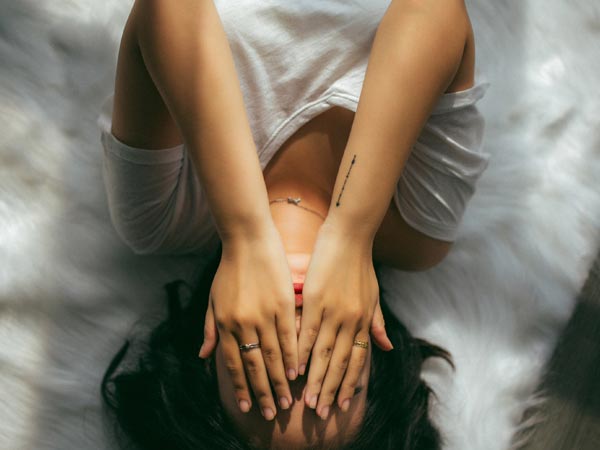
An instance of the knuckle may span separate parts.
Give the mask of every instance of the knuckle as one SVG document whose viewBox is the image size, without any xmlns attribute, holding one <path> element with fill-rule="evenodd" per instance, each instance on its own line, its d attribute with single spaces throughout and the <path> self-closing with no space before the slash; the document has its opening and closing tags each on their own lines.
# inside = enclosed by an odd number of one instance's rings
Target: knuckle
<svg viewBox="0 0 600 450">
<path fill-rule="evenodd" d="M 306 334 L 308 338 L 310 338 L 311 342 L 315 340 L 317 336 L 319 331 L 318 328 L 314 327 L 308 327 L 306 330 Z"/>
<path fill-rule="evenodd" d="M 241 380 L 234 378 L 232 381 L 232 385 L 234 390 L 234 394 L 235 392 L 239 398 L 245 398 L 245 395 L 246 397 L 248 393 L 247 391 L 247 387 Z"/>
<path fill-rule="evenodd" d="M 341 371 L 346 371 L 349 365 L 349 356 L 348 356 L 336 362 L 336 363 L 335 367 Z"/>
<path fill-rule="evenodd" d="M 260 366 L 257 360 L 253 358 L 248 358 L 245 363 L 246 369 L 249 375 L 254 376 L 256 376 L 260 371 Z"/>
<path fill-rule="evenodd" d="M 345 314 L 347 318 L 353 321 L 359 321 L 363 319 L 364 312 L 362 311 L 360 307 L 356 306 L 352 306 L 345 309 Z"/>
<path fill-rule="evenodd" d="M 290 302 L 289 297 L 287 292 L 280 295 L 278 296 L 275 305 L 276 309 L 281 312 L 285 313 L 285 311 L 289 310 L 290 306 Z"/>
<path fill-rule="evenodd" d="M 226 358 L 228 357 L 224 358 L 224 364 L 228 371 L 234 371 L 238 369 L 238 365 L 236 361 L 232 358 Z"/>
<path fill-rule="evenodd" d="M 284 359 L 289 360 L 295 359 L 296 357 L 295 353 L 292 347 L 288 345 L 284 345 L 286 346 L 282 346 L 282 355 Z"/>
<path fill-rule="evenodd" d="M 295 330 L 293 333 L 290 331 L 283 331 L 279 333 L 278 339 L 281 347 L 285 349 L 285 348 L 289 348 L 293 343 L 294 342 L 292 341 L 296 339 Z"/>
<path fill-rule="evenodd" d="M 226 360 L 224 363 L 227 370 L 233 379 L 236 379 L 241 373 L 241 371 L 235 361 L 231 360 Z"/>
<path fill-rule="evenodd" d="M 319 349 L 318 353 L 321 359 L 325 360 L 329 360 L 329 359 L 331 356 L 333 349 L 333 348 L 330 344 Z"/>
<path fill-rule="evenodd" d="M 279 361 L 280 360 L 279 353 L 275 348 L 269 347 L 267 348 L 263 348 L 263 357 L 266 363 L 267 363 L 271 364 Z"/>
<path fill-rule="evenodd" d="M 234 329 L 239 330 L 243 329 L 254 324 L 253 321 L 252 317 L 244 314 L 238 314 L 240 313 L 236 314 L 231 315 L 231 325 L 232 325 Z"/>
<path fill-rule="evenodd" d="M 215 318 L 215 322 L 218 330 L 222 331 L 230 329 L 229 322 L 228 320 L 218 316 Z"/>
<path fill-rule="evenodd" d="M 364 315 L 357 323 L 357 334 L 359 333 L 364 336 L 368 335 L 369 331 L 370 330 L 372 325 L 376 325 L 376 323 L 373 323 L 372 319 L 372 315 Z"/>
</svg>

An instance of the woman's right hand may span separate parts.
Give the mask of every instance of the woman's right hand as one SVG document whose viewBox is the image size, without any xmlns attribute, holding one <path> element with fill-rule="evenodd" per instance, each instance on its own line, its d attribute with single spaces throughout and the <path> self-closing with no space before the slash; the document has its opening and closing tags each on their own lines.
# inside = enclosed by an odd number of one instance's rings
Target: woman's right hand
<svg viewBox="0 0 600 450">
<path fill-rule="evenodd" d="M 199 357 L 207 357 L 216 346 L 217 338 L 214 334 L 214 323 L 217 327 L 225 364 L 231 377 L 239 407 L 246 413 L 252 405 L 248 384 L 248 380 L 265 419 L 270 420 L 277 414 L 269 379 L 272 384 L 281 408 L 286 410 L 293 402 L 286 374 L 291 381 L 297 377 L 297 339 L 295 317 L 295 297 L 291 274 L 279 233 L 275 228 L 257 238 L 242 238 L 223 244 L 221 259 L 211 287 L 205 325 L 205 340 L 200 351 Z M 239 345 L 260 342 L 261 348 L 241 351 Z"/>
</svg>

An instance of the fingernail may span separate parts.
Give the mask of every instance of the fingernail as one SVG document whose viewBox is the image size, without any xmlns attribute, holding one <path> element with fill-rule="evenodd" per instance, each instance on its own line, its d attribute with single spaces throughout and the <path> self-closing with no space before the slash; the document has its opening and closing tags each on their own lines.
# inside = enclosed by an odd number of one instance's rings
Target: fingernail
<svg viewBox="0 0 600 450">
<path fill-rule="evenodd" d="M 288 409 L 290 405 L 288 399 L 285 397 L 281 397 L 279 401 L 282 409 Z"/>
<path fill-rule="evenodd" d="M 321 416 L 320 416 L 322 420 L 326 420 L 328 416 L 330 408 L 328 407 L 330 406 L 325 406 L 321 411 Z"/>
<path fill-rule="evenodd" d="M 316 408 L 317 400 L 317 395 L 313 395 L 310 400 L 309 402 L 309 406 L 311 409 L 315 409 Z"/>
<path fill-rule="evenodd" d="M 240 400 L 239 405 L 240 408 L 242 412 L 246 413 L 247 412 L 250 410 L 250 405 L 248 401 L 244 400 Z"/>
<path fill-rule="evenodd" d="M 289 368 L 287 374 L 289 379 L 291 380 L 295 380 L 296 377 L 296 373 L 295 369 Z"/>
<path fill-rule="evenodd" d="M 343 412 L 347 412 L 349 408 L 350 404 L 350 399 L 347 399 L 343 401 L 342 406 L 342 410 Z"/>
<path fill-rule="evenodd" d="M 299 369 L 299 373 L 300 375 L 304 375 L 306 366 L 307 365 L 304 364 L 300 365 Z"/>
<path fill-rule="evenodd" d="M 270 408 L 264 408 L 262 411 L 264 417 L 268 420 L 272 420 L 274 417 L 274 413 L 272 409 Z"/>
</svg>

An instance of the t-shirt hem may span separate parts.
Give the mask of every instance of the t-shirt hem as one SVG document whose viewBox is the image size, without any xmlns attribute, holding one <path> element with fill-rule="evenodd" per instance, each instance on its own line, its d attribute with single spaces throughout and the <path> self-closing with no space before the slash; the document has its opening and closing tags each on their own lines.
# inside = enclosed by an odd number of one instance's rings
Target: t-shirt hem
<svg viewBox="0 0 600 450">
<path fill-rule="evenodd" d="M 98 117 L 97 122 L 101 132 L 101 141 L 106 152 L 127 161 L 138 164 L 145 164 L 149 165 L 173 162 L 180 160 L 184 157 L 184 143 L 172 147 L 159 149 L 147 149 L 130 146 L 116 138 L 111 131 L 112 125 L 112 104 L 114 95 L 110 95 L 105 99 L 101 113 Z"/>
<path fill-rule="evenodd" d="M 446 226 L 442 224 L 424 220 L 422 216 L 414 215 L 410 213 L 402 207 L 398 189 L 396 189 L 393 195 L 394 203 L 398 211 L 406 223 L 420 232 L 435 239 L 450 242 L 455 242 L 458 231 L 458 228 L 454 226 Z"/>
<path fill-rule="evenodd" d="M 445 113 L 469 106 L 474 104 L 484 97 L 486 92 L 491 85 L 491 84 L 486 78 L 482 77 L 480 78 L 476 78 L 473 86 L 464 90 L 442 94 L 431 113 L 431 115 L 436 115 Z"/>
<path fill-rule="evenodd" d="M 277 127 L 265 144 L 258 152 L 258 154 L 262 170 L 264 170 L 272 158 L 280 148 L 295 132 L 312 119 L 318 115 L 335 106 L 340 106 L 350 110 L 356 112 L 359 99 L 353 95 L 338 89 L 304 105 L 289 116 Z"/>
</svg>

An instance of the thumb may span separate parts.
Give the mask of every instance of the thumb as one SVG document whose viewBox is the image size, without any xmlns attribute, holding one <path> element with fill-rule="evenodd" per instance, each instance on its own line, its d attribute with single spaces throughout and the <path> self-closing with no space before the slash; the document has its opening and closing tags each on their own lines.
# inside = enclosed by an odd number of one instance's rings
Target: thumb
<svg viewBox="0 0 600 450">
<path fill-rule="evenodd" d="M 215 348 L 217 343 L 217 331 L 212 304 L 212 297 L 209 297 L 208 307 L 206 312 L 204 330 L 204 340 L 202 345 L 199 351 L 199 357 L 204 359 L 209 357 Z"/>
<path fill-rule="evenodd" d="M 378 301 L 375 309 L 370 329 L 371 334 L 375 343 L 376 343 L 378 347 L 385 351 L 393 350 L 393 346 L 386 333 L 385 324 L 379 301 Z"/>
</svg>

